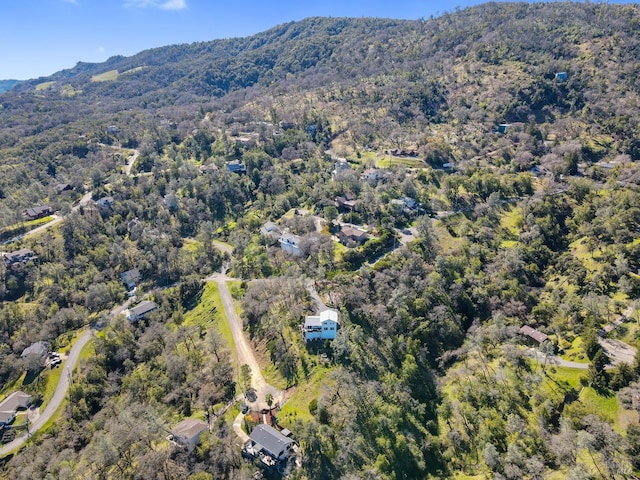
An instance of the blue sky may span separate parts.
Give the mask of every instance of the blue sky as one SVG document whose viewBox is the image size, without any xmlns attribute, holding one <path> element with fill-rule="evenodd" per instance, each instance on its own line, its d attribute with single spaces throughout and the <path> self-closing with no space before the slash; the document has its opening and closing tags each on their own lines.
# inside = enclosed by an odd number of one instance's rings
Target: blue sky
<svg viewBox="0 0 640 480">
<path fill-rule="evenodd" d="M 4 0 L 0 9 L 0 79 L 26 79 L 49 75 L 63 69 L 73 67 L 78 61 L 101 62 L 114 55 L 132 55 L 142 50 L 167 45 L 250 35 L 267 29 L 278 24 L 311 16 L 340 16 L 361 17 L 366 16 L 409 19 L 425 18 L 459 7 L 463 8 L 481 2 L 477 0 L 461 0 L 453 3 L 442 0 L 284 0 L 264 2 L 253 0 L 236 1 L 206 0 Z"/>
</svg>

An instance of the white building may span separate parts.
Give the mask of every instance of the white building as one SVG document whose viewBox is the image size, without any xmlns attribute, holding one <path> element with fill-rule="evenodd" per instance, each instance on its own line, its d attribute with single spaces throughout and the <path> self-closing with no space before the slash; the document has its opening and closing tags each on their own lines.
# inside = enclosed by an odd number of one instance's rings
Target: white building
<svg viewBox="0 0 640 480">
<path fill-rule="evenodd" d="M 290 254 L 298 256 L 302 254 L 302 250 L 300 246 L 301 237 L 288 233 L 286 233 L 281 236 L 279 240 L 281 247 L 281 249 Z"/>
<path fill-rule="evenodd" d="M 321 312 L 316 316 L 306 316 L 303 330 L 305 341 L 321 339 L 335 339 L 339 325 L 338 312 L 334 310 L 328 309 Z"/>
</svg>

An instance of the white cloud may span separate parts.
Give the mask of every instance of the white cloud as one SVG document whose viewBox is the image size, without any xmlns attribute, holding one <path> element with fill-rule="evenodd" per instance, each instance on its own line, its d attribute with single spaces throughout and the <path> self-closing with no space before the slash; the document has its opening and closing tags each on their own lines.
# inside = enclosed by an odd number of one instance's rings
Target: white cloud
<svg viewBox="0 0 640 480">
<path fill-rule="evenodd" d="M 76 5 L 78 4 L 78 0 L 61 0 L 65 3 L 68 3 Z"/>
<path fill-rule="evenodd" d="M 154 8 L 158 8 L 164 10 L 181 10 L 187 8 L 187 4 L 186 0 L 125 0 L 125 6 L 139 8 L 145 8 L 149 7 Z M 72 1 L 77 1 L 75 0 L 69 0 Z"/>
<path fill-rule="evenodd" d="M 101 46 L 99 48 L 98 46 L 97 52 L 100 53 L 104 53 L 106 51 L 105 47 Z"/>
</svg>

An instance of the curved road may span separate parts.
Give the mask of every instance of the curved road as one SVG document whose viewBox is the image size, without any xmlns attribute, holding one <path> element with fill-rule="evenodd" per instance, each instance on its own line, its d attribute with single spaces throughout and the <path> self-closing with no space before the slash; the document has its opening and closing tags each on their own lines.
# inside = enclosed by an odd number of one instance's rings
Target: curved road
<svg viewBox="0 0 640 480">
<path fill-rule="evenodd" d="M 46 424 L 55 413 L 61 405 L 65 398 L 69 388 L 71 378 L 79 360 L 81 351 L 84 347 L 93 337 L 94 331 L 88 328 L 77 340 L 70 350 L 66 360 L 63 363 L 61 376 L 53 396 L 43 411 L 34 422 L 29 425 L 29 434 L 34 434 Z M 25 433 L 0 448 L 0 458 L 21 447 L 30 437 Z M 118 315 L 128 307 L 133 299 L 130 298 L 123 304 L 113 309 L 110 313 L 111 318 Z"/>
<path fill-rule="evenodd" d="M 33 423 L 29 426 L 29 434 L 25 433 L 4 446 L 0 448 L 0 458 L 19 448 L 28 440 L 30 434 L 35 433 L 47 423 L 61 405 L 65 397 L 69 387 L 71 377 L 79 359 L 80 353 L 84 346 L 90 341 L 93 336 L 93 331 L 88 329 L 80 336 L 71 349 L 64 363 L 61 376 L 53 396 L 43 411 Z"/>
</svg>

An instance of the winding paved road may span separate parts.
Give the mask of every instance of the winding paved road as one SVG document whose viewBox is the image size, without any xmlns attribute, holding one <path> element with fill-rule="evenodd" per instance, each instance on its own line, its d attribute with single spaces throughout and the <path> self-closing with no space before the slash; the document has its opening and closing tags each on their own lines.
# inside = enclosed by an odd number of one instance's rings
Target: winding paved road
<svg viewBox="0 0 640 480">
<path fill-rule="evenodd" d="M 0 448 L 0 458 L 6 455 L 22 446 L 28 439 L 30 434 L 35 433 L 47 423 L 61 405 L 67 393 L 72 375 L 78 361 L 82 348 L 93 338 L 93 331 L 88 329 L 80 336 L 71 349 L 64 363 L 61 376 L 53 396 L 43 411 L 33 423 L 29 427 L 29 433 L 25 433 Z"/>
<path fill-rule="evenodd" d="M 59 408 L 64 400 L 68 391 L 71 379 L 80 357 L 80 354 L 85 345 L 93 338 L 94 330 L 88 328 L 75 342 L 63 364 L 61 376 L 53 396 L 46 406 L 44 410 L 33 423 L 30 424 L 28 435 L 26 432 L 9 443 L 0 448 L 0 458 L 3 457 L 22 446 L 28 440 L 29 435 L 33 434 L 39 430 L 46 424 Z M 113 309 L 110 313 L 111 318 L 118 315 L 128 307 L 133 299 L 128 299 L 125 303 Z"/>
</svg>

